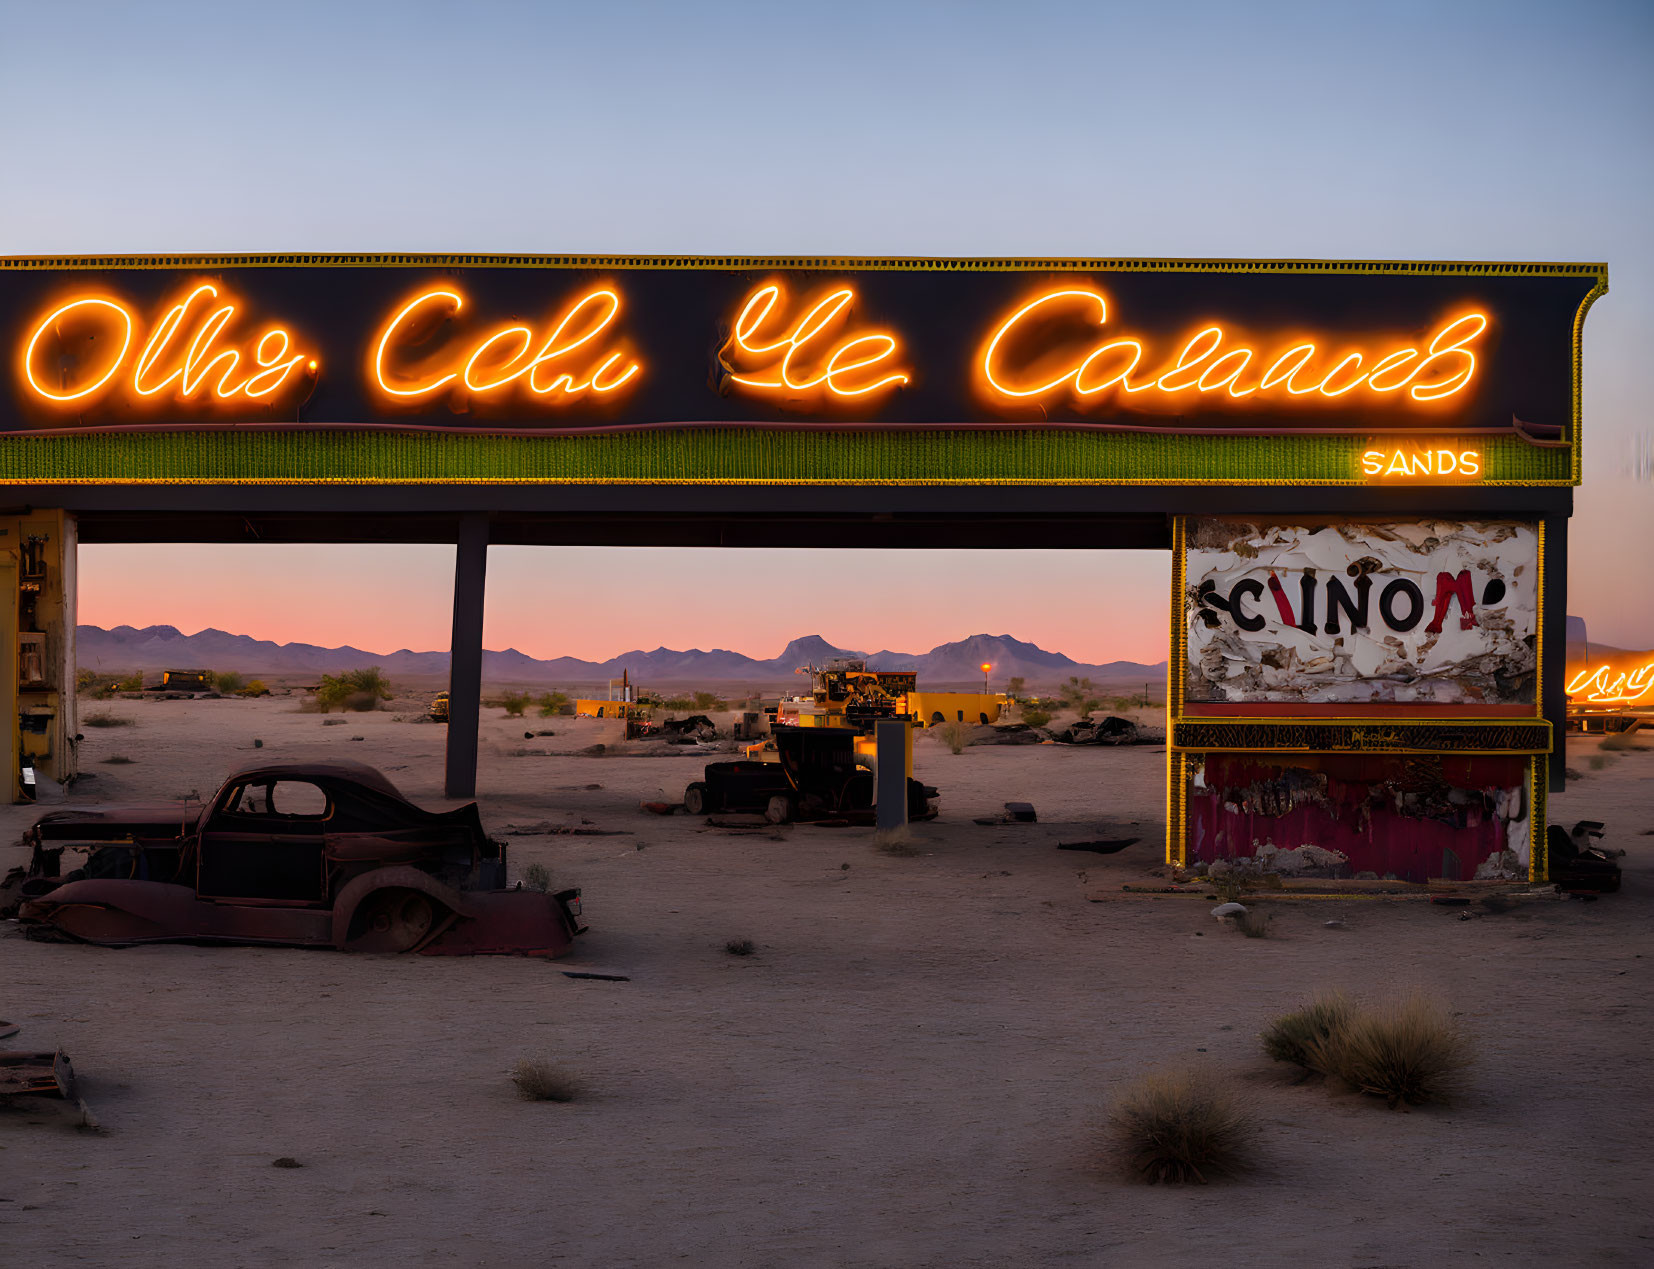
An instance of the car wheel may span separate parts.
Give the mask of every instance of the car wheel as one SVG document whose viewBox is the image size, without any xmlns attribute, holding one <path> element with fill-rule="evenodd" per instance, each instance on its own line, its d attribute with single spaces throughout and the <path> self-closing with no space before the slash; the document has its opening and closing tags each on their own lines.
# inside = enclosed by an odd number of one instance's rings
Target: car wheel
<svg viewBox="0 0 1654 1269">
<path fill-rule="evenodd" d="M 699 816 L 705 814 L 707 810 L 707 789 L 705 784 L 697 782 L 689 785 L 685 792 L 683 802 L 686 813 L 693 816 Z"/>
<path fill-rule="evenodd" d="M 859 773 L 851 778 L 846 784 L 839 809 L 842 812 L 856 811 L 861 812 L 872 810 L 875 804 L 875 778 L 869 773 Z"/>
<path fill-rule="evenodd" d="M 352 918 L 352 930 L 346 944 L 347 951 L 371 953 L 400 953 L 414 950 L 429 936 L 437 918 L 436 906 L 430 897 L 415 890 L 387 889 L 374 892 L 362 901 Z"/>
</svg>

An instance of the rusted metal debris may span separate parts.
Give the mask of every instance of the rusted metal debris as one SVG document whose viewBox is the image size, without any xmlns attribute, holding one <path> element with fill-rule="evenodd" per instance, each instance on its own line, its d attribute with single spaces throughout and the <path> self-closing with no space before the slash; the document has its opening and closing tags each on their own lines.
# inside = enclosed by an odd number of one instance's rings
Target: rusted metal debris
<svg viewBox="0 0 1654 1269">
<path fill-rule="evenodd" d="M 661 723 L 659 729 L 661 735 L 670 740 L 684 743 L 713 741 L 717 739 L 716 726 L 710 718 L 703 714 L 697 714 L 684 719 L 668 719 Z"/>
<path fill-rule="evenodd" d="M 1604 835 L 1604 824 L 1599 821 L 1580 820 L 1570 832 L 1559 825 L 1550 825 L 1547 837 L 1549 876 L 1564 893 L 1589 894 L 1618 892 L 1621 882 L 1621 869 L 1616 859 L 1623 851 L 1611 852 L 1595 845 Z"/>
<path fill-rule="evenodd" d="M 985 826 L 993 826 L 1016 823 L 1037 823 L 1037 812 L 1032 804 L 1025 802 L 1005 802 L 1003 814 L 974 818 L 972 823 Z"/>
<path fill-rule="evenodd" d="M 23 1050 L 0 1051 L 0 1105 L 17 1096 L 50 1096 L 70 1101 L 74 1095 L 74 1074 L 69 1058 L 60 1050 L 49 1052 L 35 1052 Z"/>
<path fill-rule="evenodd" d="M 1115 716 L 1107 716 L 1102 718 L 1087 718 L 1077 721 L 1069 727 L 1052 735 L 1056 743 L 1071 745 L 1122 745 L 1139 743 L 1140 735 L 1137 725 L 1132 721 Z"/>
<path fill-rule="evenodd" d="M 1062 843 L 1058 843 L 1058 849 L 1064 850 L 1092 852 L 1102 854 L 1114 854 L 1138 842 L 1141 838 L 1135 837 L 1120 839 L 1102 839 Z"/>
<path fill-rule="evenodd" d="M 147 807 L 59 810 L 40 818 L 22 840 L 32 849 L 30 862 L 0 882 L 0 915 L 13 910 L 26 926 L 101 945 L 183 941 L 329 946 L 344 950 L 436 954 L 498 953 L 553 957 L 565 954 L 580 931 L 580 891 L 505 890 L 507 846 L 486 836 L 475 803 L 448 812 L 428 812 L 407 801 L 381 773 L 360 763 L 262 765 L 237 772 L 209 799 Z"/>
<path fill-rule="evenodd" d="M 608 830 L 587 826 L 541 821 L 536 823 L 521 825 L 510 825 L 504 830 L 505 836 L 545 836 L 549 835 L 598 836 L 632 835 L 633 830 Z"/>
</svg>

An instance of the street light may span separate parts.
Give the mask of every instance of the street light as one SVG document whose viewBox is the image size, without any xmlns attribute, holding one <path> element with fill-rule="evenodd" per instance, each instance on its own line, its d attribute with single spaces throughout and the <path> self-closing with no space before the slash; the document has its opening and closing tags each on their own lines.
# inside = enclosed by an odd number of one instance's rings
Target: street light
<svg viewBox="0 0 1654 1269">
<path fill-rule="evenodd" d="M 991 663 L 983 663 L 980 667 L 984 675 L 984 695 L 988 694 L 989 690 L 988 676 L 991 669 Z"/>
</svg>

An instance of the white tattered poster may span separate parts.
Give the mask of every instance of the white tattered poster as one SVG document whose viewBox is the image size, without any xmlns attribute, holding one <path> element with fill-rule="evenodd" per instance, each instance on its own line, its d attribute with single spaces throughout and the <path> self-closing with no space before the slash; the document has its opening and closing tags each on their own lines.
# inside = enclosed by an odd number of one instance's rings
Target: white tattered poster
<svg viewBox="0 0 1654 1269">
<path fill-rule="evenodd" d="M 1213 519 L 1190 522 L 1186 546 L 1187 702 L 1532 704 L 1537 646 L 1537 526 L 1511 521 L 1421 521 L 1314 526 Z"/>
</svg>

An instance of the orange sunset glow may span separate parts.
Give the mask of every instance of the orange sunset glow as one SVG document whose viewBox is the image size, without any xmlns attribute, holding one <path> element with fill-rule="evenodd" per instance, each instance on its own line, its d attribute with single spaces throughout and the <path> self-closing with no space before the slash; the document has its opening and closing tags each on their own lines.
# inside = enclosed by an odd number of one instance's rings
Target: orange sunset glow
<svg viewBox="0 0 1654 1269">
<path fill-rule="evenodd" d="M 842 551 L 492 547 L 489 555 L 485 646 L 515 649 L 541 659 L 566 655 L 599 661 L 636 648 L 727 648 L 760 658 L 775 656 L 791 638 L 817 633 L 839 647 L 916 653 L 982 631 L 1002 632 L 1086 663 L 1130 660 L 1153 664 L 1165 660 L 1165 630 L 1120 608 L 1056 604 L 1011 615 L 992 596 L 1077 584 L 1099 592 L 1156 593 L 1164 587 L 1165 556 L 1155 551 L 882 551 L 860 556 L 884 573 L 971 579 L 937 586 L 919 602 L 847 606 L 835 592 L 790 591 L 787 604 L 744 606 L 734 621 L 726 598 L 705 582 L 737 568 L 756 577 L 819 576 L 859 557 Z M 99 626 L 169 624 L 189 634 L 208 627 L 275 641 L 354 646 L 368 652 L 447 650 L 450 636 L 454 549 L 440 546 L 177 545 L 164 548 L 176 577 L 216 575 L 218 587 L 157 586 L 146 564 L 156 548 L 125 544 L 81 547 L 79 621 Z M 601 602 L 567 602 L 578 595 L 601 597 Z M 348 577 L 332 571 L 347 561 Z"/>
</svg>

